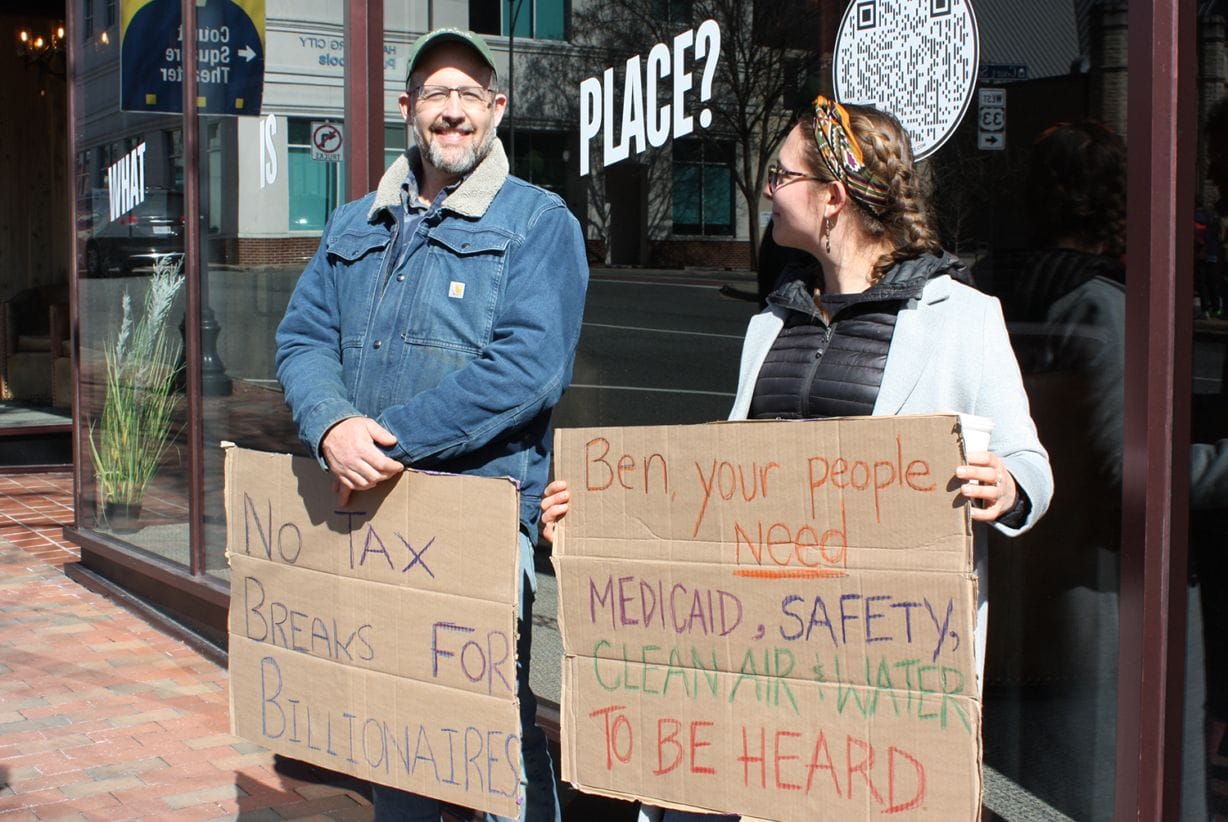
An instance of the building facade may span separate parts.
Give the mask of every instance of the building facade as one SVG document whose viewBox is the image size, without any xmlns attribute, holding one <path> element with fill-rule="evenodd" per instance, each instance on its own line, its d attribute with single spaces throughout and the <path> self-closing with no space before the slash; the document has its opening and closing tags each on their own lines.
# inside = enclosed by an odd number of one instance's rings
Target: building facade
<svg viewBox="0 0 1228 822">
<path fill-rule="evenodd" d="M 724 417 L 733 394 L 739 336 L 755 305 L 719 295 L 751 292 L 770 203 L 761 196 L 765 171 L 796 111 L 818 92 L 830 93 L 840 26 L 876 2 L 692 0 L 510 0 L 174 2 L 158 10 L 198 16 L 197 81 L 209 88 L 220 65 L 239 74 L 260 61 L 259 108 L 215 114 L 206 92 L 186 112 L 133 110 L 128 94 L 147 102 L 167 92 L 123 74 L 146 3 L 70 0 L 66 7 L 70 221 L 63 230 L 74 331 L 72 347 L 79 578 L 144 602 L 150 611 L 224 650 L 228 584 L 221 442 L 279 451 L 302 451 L 273 372 L 273 331 L 334 207 L 374 185 L 372 176 L 405 148 L 406 131 L 397 107 L 409 45 L 422 32 L 438 26 L 470 27 L 487 35 L 512 104 L 499 132 L 517 174 L 560 195 L 583 224 L 595 275 L 573 387 L 556 413 L 557 426 L 703 422 Z M 1102 122 L 1129 144 L 1128 175 L 1104 184 L 1119 189 L 1125 254 L 1098 254 L 1126 264 L 1116 297 L 1137 337 L 1117 333 L 1118 364 L 1106 386 L 1085 369 L 1047 370 L 1032 355 L 1051 333 L 1022 318 L 1010 324 L 1036 417 L 1058 473 L 1058 497 L 1046 527 L 1031 537 L 992 546 L 990 649 L 985 686 L 986 809 L 1005 819 L 1207 818 L 1208 751 L 1223 715 L 1222 653 L 1212 640 L 1223 614 L 1205 606 L 1228 580 L 1207 547 L 1224 534 L 1216 481 L 1190 469 L 1211 464 L 1222 438 L 1226 330 L 1213 315 L 1214 288 L 1193 299 L 1197 271 L 1223 272 L 1206 255 L 1208 232 L 1222 238 L 1219 189 L 1207 169 L 1217 143 L 1200 135 L 1227 93 L 1223 25 L 1214 4 L 980 0 L 974 3 L 980 37 L 976 88 L 1005 91 L 1004 149 L 983 147 L 984 124 L 974 98 L 950 140 L 923 163 L 944 243 L 970 263 L 978 285 L 1009 304 L 1022 271 L 1048 244 L 1033 179 L 1036 139 L 1058 123 Z M 164 299 L 176 400 L 153 447 L 158 455 L 125 511 L 102 445 L 113 359 L 126 325 L 142 318 L 158 260 L 187 275 Z M 1086 471 L 1080 407 L 1120 434 L 1107 486 Z M 259 18 L 259 43 L 209 20 L 220 4 Z M 184 54 L 171 44 L 157 80 L 172 77 Z M 1087 322 L 1067 320 L 1066 332 L 1085 336 Z M 1091 402 L 1107 392 L 1122 399 L 1116 405 Z M 715 19 L 720 47 L 703 24 Z"/>
</svg>

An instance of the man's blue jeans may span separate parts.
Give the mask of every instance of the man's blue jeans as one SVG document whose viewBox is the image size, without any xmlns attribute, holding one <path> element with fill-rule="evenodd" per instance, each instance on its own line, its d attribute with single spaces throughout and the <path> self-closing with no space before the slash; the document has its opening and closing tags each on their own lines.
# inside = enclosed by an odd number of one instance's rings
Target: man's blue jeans
<svg viewBox="0 0 1228 822">
<path fill-rule="evenodd" d="M 520 548 L 522 574 L 520 600 L 518 606 L 517 683 L 520 709 L 522 762 L 520 822 L 559 822 L 561 815 L 553 769 L 545 734 L 536 722 L 537 700 L 529 685 L 532 613 L 535 583 L 532 561 L 532 545 L 522 532 Z M 380 785 L 373 785 L 373 797 L 376 822 L 438 822 L 441 818 L 441 803 L 435 799 Z M 486 814 L 489 822 L 510 822 L 509 818 Z"/>
</svg>

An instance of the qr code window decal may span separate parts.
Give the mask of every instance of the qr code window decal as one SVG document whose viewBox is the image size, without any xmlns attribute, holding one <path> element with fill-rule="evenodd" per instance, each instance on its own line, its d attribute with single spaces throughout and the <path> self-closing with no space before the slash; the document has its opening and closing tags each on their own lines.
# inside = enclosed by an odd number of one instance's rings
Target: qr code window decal
<svg viewBox="0 0 1228 822">
<path fill-rule="evenodd" d="M 979 58 L 979 35 L 970 0 L 855 0 L 846 8 L 837 38 L 833 72 L 834 93 L 840 102 L 871 104 L 896 116 L 909 133 L 917 160 L 929 156 L 952 136 L 967 111 L 975 89 Z"/>
<path fill-rule="evenodd" d="M 877 1 L 859 3 L 856 10 L 857 18 L 857 26 L 858 30 L 866 30 L 876 28 L 877 12 Z"/>
</svg>

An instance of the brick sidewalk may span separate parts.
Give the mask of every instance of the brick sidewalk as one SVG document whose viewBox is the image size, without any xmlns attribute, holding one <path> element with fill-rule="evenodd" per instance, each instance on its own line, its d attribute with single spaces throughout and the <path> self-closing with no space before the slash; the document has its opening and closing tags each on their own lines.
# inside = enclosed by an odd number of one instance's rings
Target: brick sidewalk
<svg viewBox="0 0 1228 822">
<path fill-rule="evenodd" d="M 71 473 L 52 474 L 18 474 L 0 475 L 0 544 L 8 544 L 24 550 L 27 554 L 57 566 L 78 559 L 80 555 L 78 548 L 64 540 L 61 534 L 61 526 L 74 522 Z"/>
<path fill-rule="evenodd" d="M 59 524 L 72 521 L 70 489 L 67 475 L 0 476 L 0 817 L 3 821 L 35 819 L 162 820 L 244 819 L 254 822 L 292 818 L 359 820 L 372 818 L 369 804 L 359 793 L 339 786 L 302 781 L 275 770 L 274 758 L 261 747 L 229 735 L 227 672 L 107 599 L 66 579 L 60 566 L 78 556 L 59 536 Z"/>
</svg>

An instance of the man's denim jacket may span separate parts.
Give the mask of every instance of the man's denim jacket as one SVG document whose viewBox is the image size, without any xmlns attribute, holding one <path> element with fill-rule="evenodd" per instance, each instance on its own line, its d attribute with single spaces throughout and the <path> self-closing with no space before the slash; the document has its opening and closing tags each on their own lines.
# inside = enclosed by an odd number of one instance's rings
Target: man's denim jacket
<svg viewBox="0 0 1228 822">
<path fill-rule="evenodd" d="M 589 274 L 580 226 L 559 197 L 509 175 L 503 146 L 496 140 L 485 160 L 437 207 L 430 207 L 403 248 L 400 265 L 385 252 L 397 246 L 395 234 L 403 224 L 402 185 L 408 177 L 411 198 L 418 196 L 410 164 L 419 162 L 416 147 L 397 160 L 385 174 L 375 192 L 339 208 L 330 219 L 319 248 L 299 280 L 277 333 L 277 374 L 303 441 L 318 459 L 323 436 L 334 424 L 348 417 L 370 416 L 398 438 L 387 454 L 409 466 L 456 473 L 511 477 L 521 485 L 521 523 L 535 539 L 551 449 L 550 412 L 569 384 Z"/>
</svg>

